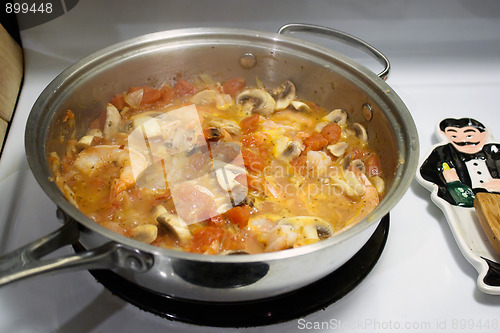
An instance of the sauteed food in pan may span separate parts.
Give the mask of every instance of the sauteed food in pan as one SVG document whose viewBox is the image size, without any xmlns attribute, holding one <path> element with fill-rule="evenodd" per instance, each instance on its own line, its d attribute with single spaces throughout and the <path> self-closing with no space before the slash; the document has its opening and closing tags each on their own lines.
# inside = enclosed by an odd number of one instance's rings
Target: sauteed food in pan
<svg viewBox="0 0 500 333">
<path fill-rule="evenodd" d="M 273 87 L 265 87 L 258 81 L 250 87 L 243 78 L 236 77 L 218 83 L 206 74 L 189 80 L 178 77 L 173 85 L 133 87 L 112 97 L 101 117 L 93 121 L 87 133 L 80 137 L 76 135 L 68 142 L 66 155 L 51 153 L 50 160 L 55 182 L 70 201 L 93 220 L 105 227 L 123 235 L 157 246 L 207 254 L 261 253 L 302 246 L 322 240 L 344 230 L 369 214 L 377 205 L 384 194 L 384 179 L 377 154 L 368 147 L 366 130 L 360 123 L 350 123 L 347 111 L 340 109 L 328 110 L 312 102 L 300 99 L 292 81 L 285 81 Z M 70 126 L 76 121 L 72 111 L 68 109 L 65 120 Z"/>
</svg>

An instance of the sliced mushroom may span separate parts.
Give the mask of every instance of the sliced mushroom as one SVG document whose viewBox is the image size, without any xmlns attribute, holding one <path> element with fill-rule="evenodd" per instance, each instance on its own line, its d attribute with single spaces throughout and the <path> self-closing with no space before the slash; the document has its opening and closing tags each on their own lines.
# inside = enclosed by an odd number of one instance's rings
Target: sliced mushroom
<svg viewBox="0 0 500 333">
<path fill-rule="evenodd" d="M 362 160 L 358 159 L 356 159 L 351 162 L 351 167 L 355 170 L 361 171 L 363 173 L 367 172 L 366 171 L 365 165 Z"/>
<path fill-rule="evenodd" d="M 343 159 L 342 164 L 343 171 L 349 171 L 347 170 L 354 171 L 361 171 L 362 173 L 366 173 L 366 169 L 364 163 L 361 159 L 355 159 L 353 160 L 351 155 L 349 154 Z"/>
<path fill-rule="evenodd" d="M 132 124 L 133 128 L 137 130 L 139 127 L 142 132 L 142 137 L 147 138 L 162 137 L 162 131 L 160 122 L 155 118 L 148 116 L 143 116 L 141 117 L 136 117 L 132 120 Z"/>
<path fill-rule="evenodd" d="M 85 149 L 91 146 L 93 141 L 95 137 L 91 135 L 85 135 L 76 143 L 76 147 L 79 149 Z"/>
<path fill-rule="evenodd" d="M 246 169 L 232 164 L 225 164 L 219 167 L 215 166 L 216 168 L 215 174 L 218 182 L 222 189 L 228 192 L 234 190 L 237 186 L 241 186 L 242 184 L 236 180 L 236 177 L 241 174 L 246 175 Z"/>
<path fill-rule="evenodd" d="M 311 109 L 307 104 L 300 101 L 294 100 L 290 103 L 297 111 L 302 112 L 310 113 Z"/>
<path fill-rule="evenodd" d="M 345 171 L 349 170 L 349 169 L 352 159 L 351 155 L 349 154 L 343 159 L 341 164 L 342 166 L 343 171 Z"/>
<path fill-rule="evenodd" d="M 153 242 L 157 237 L 158 230 L 157 226 L 150 224 L 143 224 L 145 225 L 140 225 L 132 229 L 132 238 L 138 241 L 149 244 Z"/>
<path fill-rule="evenodd" d="M 203 130 L 204 134 L 206 140 L 213 141 L 217 141 L 221 139 L 223 135 L 222 131 L 219 128 L 215 127 L 210 127 Z"/>
<path fill-rule="evenodd" d="M 300 141 L 296 140 L 291 140 L 287 145 L 285 149 L 282 154 L 285 157 L 290 160 L 295 158 L 299 156 L 304 150 L 305 148 L 304 144 Z"/>
<path fill-rule="evenodd" d="M 86 133 L 86 135 L 97 137 L 103 138 L 103 134 L 101 130 L 96 128 L 92 128 L 94 129 L 89 129 Z"/>
<path fill-rule="evenodd" d="M 276 103 L 273 97 L 268 93 L 262 89 L 252 88 L 244 91 L 237 95 L 236 100 L 236 104 L 243 105 L 244 111 L 257 113 L 266 116 L 270 115 L 274 112 L 276 107 Z"/>
<path fill-rule="evenodd" d="M 316 124 L 315 129 L 317 132 L 321 132 L 325 126 L 329 124 L 331 122 L 322 121 L 324 122 L 320 122 Z"/>
<path fill-rule="evenodd" d="M 95 138 L 102 138 L 103 134 L 101 130 L 94 128 L 93 129 L 89 129 L 83 137 L 77 142 L 76 147 L 80 149 L 85 149 L 91 146 L 94 141 Z"/>
<path fill-rule="evenodd" d="M 332 236 L 332 232 L 331 228 L 326 228 L 325 226 L 321 225 L 316 225 L 316 229 L 317 233 L 319 239 L 322 240 L 326 239 Z"/>
<path fill-rule="evenodd" d="M 288 107 L 293 100 L 295 99 L 296 95 L 296 89 L 293 83 L 289 79 L 282 84 L 274 90 L 272 91 L 271 96 L 275 99 L 276 103 L 276 110 L 282 110 Z"/>
<path fill-rule="evenodd" d="M 352 128 L 355 132 L 356 138 L 357 136 L 362 143 L 367 143 L 368 139 L 368 137 L 367 132 L 364 126 L 358 123 L 353 123 L 352 126 Z"/>
<path fill-rule="evenodd" d="M 219 118 L 215 118 L 211 120 L 207 123 L 211 126 L 217 127 L 221 129 L 225 130 L 229 133 L 235 135 L 239 135 L 241 132 L 241 128 L 238 123 L 232 120 L 225 119 Z"/>
<path fill-rule="evenodd" d="M 200 105 L 204 105 L 214 103 L 216 102 L 216 99 L 219 94 L 218 91 L 206 89 L 208 90 L 203 90 L 199 92 L 193 96 L 189 99 L 191 103 L 197 104 Z"/>
<path fill-rule="evenodd" d="M 347 125 L 347 113 L 345 110 L 341 109 L 336 109 L 332 111 L 322 119 L 325 120 L 329 122 L 334 122 L 341 126 L 343 126 Z"/>
<path fill-rule="evenodd" d="M 304 144 L 300 141 L 296 140 L 291 140 L 286 137 L 276 139 L 275 144 L 275 149 L 277 157 L 279 157 L 287 161 L 291 160 L 299 156 L 305 148 Z"/>
<path fill-rule="evenodd" d="M 120 113 L 116 107 L 113 104 L 109 103 L 107 105 L 106 112 L 106 116 L 105 123 L 103 131 L 104 138 L 108 138 L 119 131 L 121 121 L 121 117 Z"/>
<path fill-rule="evenodd" d="M 331 145 L 327 146 L 327 150 L 333 155 L 337 157 L 339 157 L 343 156 L 346 151 L 348 147 L 348 143 L 346 142 L 338 142 L 338 143 Z"/>
<path fill-rule="evenodd" d="M 226 168 L 220 168 L 215 171 L 216 177 L 219 184 L 223 190 L 227 192 L 230 191 L 239 184 L 235 179 L 235 177 L 233 173 L 228 171 L 224 169 Z"/>
<path fill-rule="evenodd" d="M 224 212 L 232 208 L 232 207 L 240 204 L 244 201 L 248 194 L 248 188 L 246 182 L 246 176 L 247 172 L 245 168 L 237 166 L 237 165 L 221 163 L 214 163 L 216 179 L 221 189 L 227 193 L 224 197 L 227 201 L 227 194 L 230 196 L 231 205 L 227 202 L 222 203 L 217 210 L 220 213 Z M 239 181 L 235 179 L 240 175 L 246 175 Z"/>
<path fill-rule="evenodd" d="M 182 244 L 190 239 L 192 235 L 185 221 L 182 220 L 178 215 L 170 213 L 166 210 L 164 206 L 160 205 L 154 207 L 153 213 L 156 218 L 156 221 L 165 226 Z"/>
<path fill-rule="evenodd" d="M 383 178 L 379 176 L 374 176 L 369 178 L 370 181 L 376 189 L 379 194 L 382 194 L 385 190 L 385 182 Z"/>
</svg>

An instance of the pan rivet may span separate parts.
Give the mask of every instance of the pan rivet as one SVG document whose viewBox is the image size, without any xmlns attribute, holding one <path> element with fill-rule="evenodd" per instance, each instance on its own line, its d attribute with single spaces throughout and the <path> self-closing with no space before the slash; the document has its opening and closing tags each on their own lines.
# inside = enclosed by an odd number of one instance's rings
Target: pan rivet
<svg viewBox="0 0 500 333">
<path fill-rule="evenodd" d="M 130 256 L 126 258 L 126 266 L 133 270 L 137 271 L 142 269 L 142 265 L 141 261 L 134 257 Z"/>
<path fill-rule="evenodd" d="M 372 119 L 373 115 L 373 113 L 371 105 L 367 103 L 366 103 L 362 105 L 362 111 L 364 118 L 368 121 L 370 121 Z"/>
<path fill-rule="evenodd" d="M 254 67 L 257 63 L 256 57 L 251 53 L 246 53 L 242 55 L 239 60 L 241 67 L 243 67 L 245 69 L 250 69 Z"/>
</svg>

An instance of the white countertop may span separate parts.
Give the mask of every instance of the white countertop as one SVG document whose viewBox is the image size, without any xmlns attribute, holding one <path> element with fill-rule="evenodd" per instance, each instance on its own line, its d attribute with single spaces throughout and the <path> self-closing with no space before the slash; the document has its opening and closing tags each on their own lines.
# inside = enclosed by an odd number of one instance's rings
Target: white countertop
<svg viewBox="0 0 500 333">
<path fill-rule="evenodd" d="M 39 94 L 52 79 L 69 65 L 106 46 L 147 33 L 175 28 L 213 26 L 275 31 L 285 23 L 296 22 L 320 24 L 348 32 L 372 44 L 389 57 L 393 68 L 387 82 L 399 95 L 411 111 L 419 132 L 422 158 L 437 141 L 434 132 L 436 123 L 447 117 L 471 116 L 485 123 L 500 141 L 499 101 L 500 82 L 500 3 L 496 1 L 337 1 L 151 1 L 112 1 L 82 0 L 71 11 L 52 21 L 21 32 L 25 55 L 25 79 L 18 105 L 0 162 L 0 254 L 15 248 L 58 228 L 59 224 L 55 217 L 55 206 L 39 187 L 29 169 L 24 154 L 24 128 L 29 111 Z M 485 295 L 476 288 L 477 273 L 459 252 L 442 212 L 429 201 L 429 192 L 414 181 L 408 192 L 392 211 L 389 236 L 384 252 L 374 269 L 356 289 L 324 310 L 313 313 L 300 321 L 294 320 L 282 324 L 239 330 L 251 332 L 277 332 L 308 331 L 308 327 L 325 326 L 313 331 L 388 332 L 400 330 L 419 332 L 498 332 L 500 328 L 500 296 Z M 114 296 L 94 281 L 88 272 L 81 271 L 37 277 L 0 288 L 0 332 L 219 332 L 225 329 L 193 326 L 160 318 L 142 311 Z"/>
</svg>

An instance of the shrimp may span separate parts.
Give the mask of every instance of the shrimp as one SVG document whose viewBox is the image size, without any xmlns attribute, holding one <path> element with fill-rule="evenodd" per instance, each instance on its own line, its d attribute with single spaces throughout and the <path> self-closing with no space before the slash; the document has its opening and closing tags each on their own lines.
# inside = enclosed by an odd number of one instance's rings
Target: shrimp
<svg viewBox="0 0 500 333">
<path fill-rule="evenodd" d="M 102 145 L 100 146 L 92 146 L 79 153 L 73 164 L 79 171 L 88 176 L 92 176 L 101 171 L 107 166 L 114 166 L 120 168 L 120 176 L 112 182 L 112 193 L 117 194 L 132 187 L 136 184 L 136 180 L 143 171 L 147 168 L 148 164 L 147 159 L 135 149 L 113 145 Z"/>
<path fill-rule="evenodd" d="M 365 217 L 372 211 L 376 208 L 380 201 L 379 193 L 377 189 L 368 178 L 364 173 L 360 172 L 357 176 L 364 190 L 364 196 L 360 199 L 362 203 L 360 206 L 359 214 L 356 220 L 359 220 Z"/>
<path fill-rule="evenodd" d="M 326 175 L 328 168 L 332 163 L 332 159 L 325 152 L 319 151 L 308 151 L 307 156 L 306 164 L 308 170 L 312 170 L 312 176 L 322 176 Z"/>
<path fill-rule="evenodd" d="M 281 111 L 277 112 L 270 117 L 270 119 L 280 124 L 281 127 L 297 130 L 304 130 L 313 126 L 313 120 L 309 117 L 305 115 L 295 111 L 286 109 Z"/>
<path fill-rule="evenodd" d="M 377 188 L 361 170 L 354 171 L 348 170 L 344 170 L 340 174 L 330 175 L 334 185 L 338 187 L 346 197 L 353 201 L 353 208 L 357 207 L 357 211 L 346 221 L 345 226 L 351 225 L 367 216 L 379 204 L 380 200 L 379 192 Z"/>
</svg>

